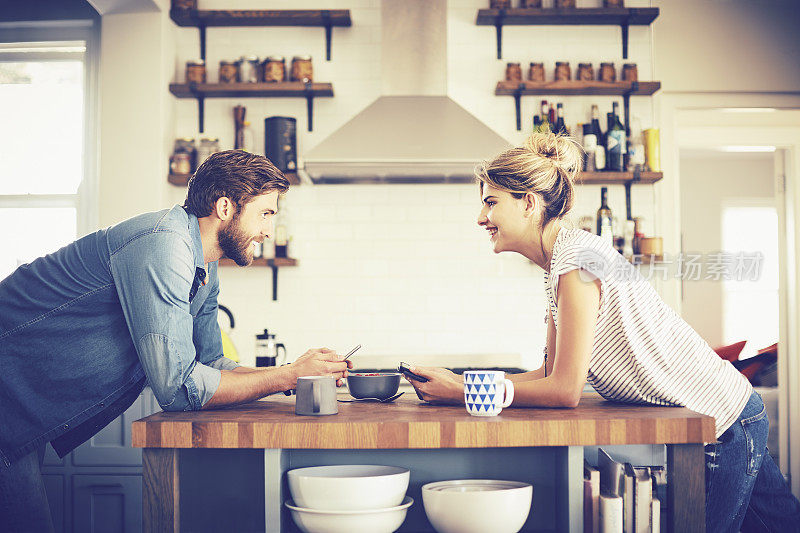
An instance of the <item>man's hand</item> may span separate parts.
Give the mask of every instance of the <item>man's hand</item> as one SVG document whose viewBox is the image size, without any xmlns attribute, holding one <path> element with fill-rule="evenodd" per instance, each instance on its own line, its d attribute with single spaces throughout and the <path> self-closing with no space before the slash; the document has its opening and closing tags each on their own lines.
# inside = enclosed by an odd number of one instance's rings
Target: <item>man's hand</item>
<svg viewBox="0 0 800 533">
<path fill-rule="evenodd" d="M 406 377 L 415 389 L 419 398 L 430 403 L 441 404 L 449 404 L 453 405 L 464 404 L 463 381 L 462 377 L 445 368 L 427 367 L 411 367 L 411 371 L 430 380 L 427 382 L 422 382 Z"/>
<path fill-rule="evenodd" d="M 347 370 L 352 368 L 352 361 L 342 361 L 343 356 L 338 354 L 333 350 L 326 348 L 321 348 L 317 349 L 311 349 L 301 356 L 287 368 L 292 368 L 293 381 L 292 388 L 296 387 L 296 381 L 298 377 L 307 376 L 331 376 L 337 378 L 337 386 L 342 386 L 344 382 L 343 380 L 347 375 Z"/>
</svg>

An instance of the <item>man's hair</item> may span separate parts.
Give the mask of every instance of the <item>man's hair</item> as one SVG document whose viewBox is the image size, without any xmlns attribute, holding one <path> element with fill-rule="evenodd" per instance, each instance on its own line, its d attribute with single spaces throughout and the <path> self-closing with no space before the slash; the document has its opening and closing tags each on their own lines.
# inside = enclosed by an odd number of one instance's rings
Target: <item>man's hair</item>
<svg viewBox="0 0 800 533">
<path fill-rule="evenodd" d="M 254 197 L 277 190 L 281 195 L 289 189 L 289 182 L 282 172 L 275 167 L 266 157 L 241 150 L 227 150 L 212 154 L 200 166 L 189 181 L 186 199 L 183 207 L 199 218 L 211 215 L 218 198 L 227 197 L 240 209 Z"/>
</svg>

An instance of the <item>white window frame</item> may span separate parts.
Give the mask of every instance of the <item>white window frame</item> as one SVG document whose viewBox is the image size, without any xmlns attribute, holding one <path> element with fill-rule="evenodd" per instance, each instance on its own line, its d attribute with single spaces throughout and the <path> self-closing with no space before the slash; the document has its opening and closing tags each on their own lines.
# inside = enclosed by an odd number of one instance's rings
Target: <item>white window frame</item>
<svg viewBox="0 0 800 533">
<path fill-rule="evenodd" d="M 73 41 L 85 41 L 86 49 L 83 56 L 84 66 L 84 130 L 82 162 L 83 172 L 82 179 L 76 194 L 44 194 L 0 195 L 0 208 L 25 208 L 70 207 L 76 208 L 76 219 L 77 238 L 97 229 L 98 222 L 98 166 L 99 152 L 97 148 L 98 130 L 98 79 L 100 26 L 99 21 L 85 20 L 76 21 L 28 22 L 0 23 L 0 43 L 51 42 L 57 43 Z M 64 53 L 38 52 L 17 57 L 6 55 L 7 60 L 41 61 L 64 59 Z"/>
</svg>

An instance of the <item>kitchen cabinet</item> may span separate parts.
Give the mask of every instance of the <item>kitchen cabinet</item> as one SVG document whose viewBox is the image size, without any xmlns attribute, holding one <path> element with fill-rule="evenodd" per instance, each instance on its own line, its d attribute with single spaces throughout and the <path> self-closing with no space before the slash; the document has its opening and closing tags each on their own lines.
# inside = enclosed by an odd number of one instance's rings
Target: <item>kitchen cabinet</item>
<svg viewBox="0 0 800 533">
<path fill-rule="evenodd" d="M 51 447 L 47 446 L 42 473 L 56 533 L 110 532 L 119 533 L 140 532 L 142 528 L 141 516 L 142 500 L 142 455 L 140 449 L 132 447 L 131 422 L 159 411 L 159 406 L 151 390 L 146 388 L 131 407 L 92 438 L 60 460 Z"/>
<path fill-rule="evenodd" d="M 76 475 L 72 476 L 73 492 L 73 531 L 80 532 L 139 533 L 142 529 L 141 501 L 142 497 L 142 477 L 138 474 L 127 474 L 123 475 Z"/>
<path fill-rule="evenodd" d="M 683 408 L 630 405 L 608 402 L 593 394 L 584 394 L 577 409 L 509 408 L 496 417 L 474 417 L 466 413 L 463 406 L 431 406 L 405 396 L 390 404 L 341 403 L 338 416 L 299 417 L 294 414 L 294 399 L 281 396 L 224 410 L 158 414 L 133 423 L 133 446 L 144 448 L 143 525 L 145 532 L 176 531 L 189 520 L 196 520 L 196 511 L 207 512 L 221 498 L 237 510 L 228 514 L 231 521 L 246 520 L 257 529 L 275 533 L 297 531 L 282 503 L 290 497 L 284 474 L 288 469 L 310 465 L 341 464 L 388 464 L 408 467 L 412 472 L 408 493 L 415 501 L 400 532 L 432 532 L 421 503 L 421 485 L 430 481 L 460 478 L 494 478 L 533 482 L 534 490 L 533 508 L 522 532 L 579 531 L 583 530 L 583 445 L 667 444 L 668 505 L 668 530 L 703 531 L 705 526 L 704 443 L 714 440 L 714 419 Z M 248 530 L 244 523 L 229 523 L 231 530 Z M 198 531 L 215 530 L 205 522 Z M 204 486 L 202 495 L 191 487 Z"/>
</svg>

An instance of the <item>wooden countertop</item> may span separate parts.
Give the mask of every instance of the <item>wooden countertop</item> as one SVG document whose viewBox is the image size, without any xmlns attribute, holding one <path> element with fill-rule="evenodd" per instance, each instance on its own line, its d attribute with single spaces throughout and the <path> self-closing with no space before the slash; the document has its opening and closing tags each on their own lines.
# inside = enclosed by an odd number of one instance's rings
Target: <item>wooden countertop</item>
<svg viewBox="0 0 800 533">
<path fill-rule="evenodd" d="M 391 403 L 339 402 L 339 415 L 315 417 L 294 415 L 294 397 L 280 396 L 227 409 L 185 412 L 161 412 L 132 423 L 132 446 L 146 448 L 249 448 L 322 449 L 377 449 L 454 448 L 607 445 L 616 444 L 663 444 L 712 442 L 715 437 L 715 419 L 683 408 L 627 405 L 605 401 L 595 394 L 585 394 L 576 409 L 506 408 L 498 417 L 477 417 L 469 415 L 463 406 L 435 406 L 421 403 L 410 393 Z"/>
</svg>

